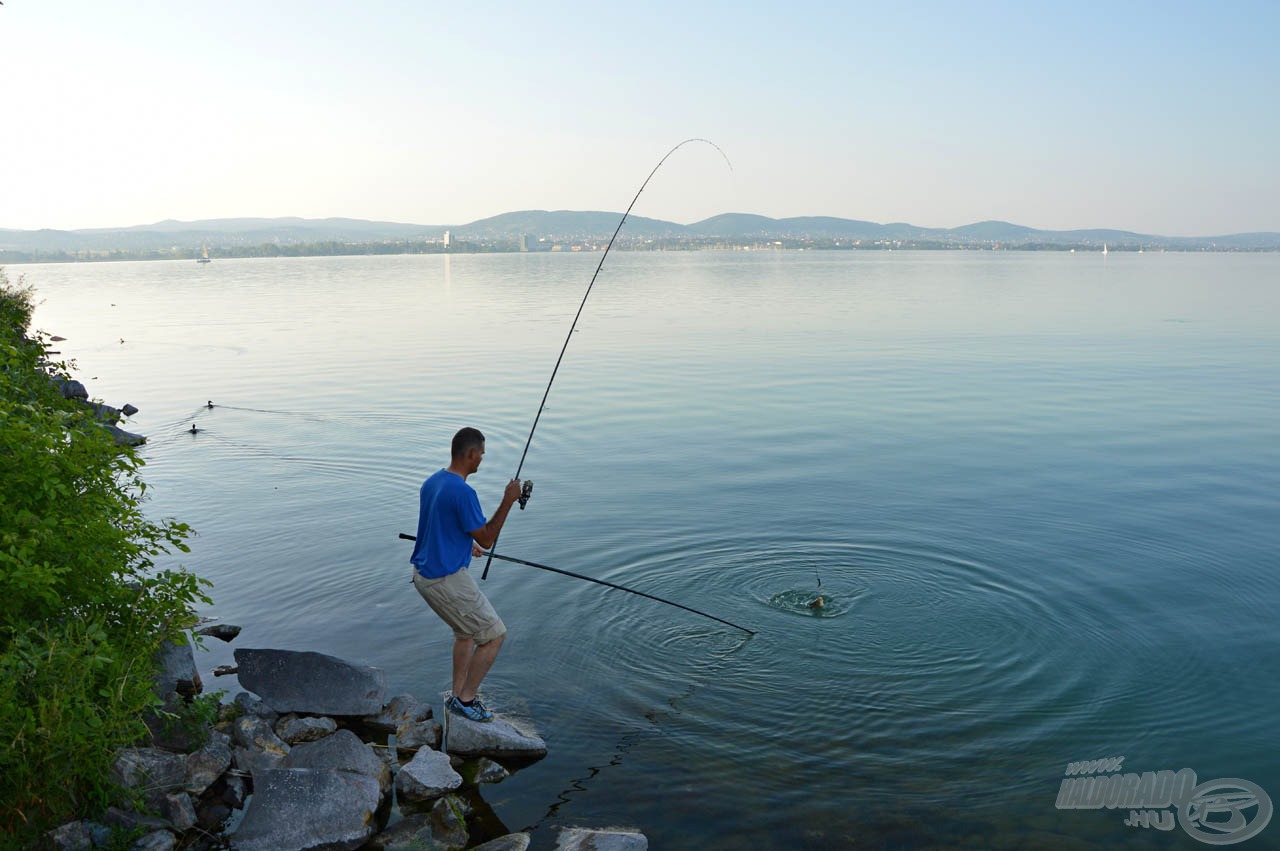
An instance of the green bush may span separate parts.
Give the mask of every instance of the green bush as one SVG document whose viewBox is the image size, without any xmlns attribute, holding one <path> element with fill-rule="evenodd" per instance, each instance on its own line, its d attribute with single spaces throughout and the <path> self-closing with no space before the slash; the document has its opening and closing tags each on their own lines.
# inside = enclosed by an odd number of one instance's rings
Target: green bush
<svg viewBox="0 0 1280 851">
<path fill-rule="evenodd" d="M 187 526 L 171 520 L 149 521 L 140 510 L 146 488 L 138 474 L 142 462 L 131 448 L 119 447 L 83 403 L 64 399 L 52 378 L 66 378 L 66 365 L 45 363 L 43 338 L 27 336 L 33 305 L 31 289 L 12 285 L 0 269 L 0 536 L 0 844 L 25 841 L 62 821 L 99 810 L 113 795 L 108 770 L 113 752 L 145 736 L 141 715 L 159 704 L 152 683 L 154 652 L 165 638 L 179 639 L 197 601 L 208 601 L 201 581 L 185 571 L 155 571 L 154 557 L 174 549 L 186 552 Z"/>
</svg>

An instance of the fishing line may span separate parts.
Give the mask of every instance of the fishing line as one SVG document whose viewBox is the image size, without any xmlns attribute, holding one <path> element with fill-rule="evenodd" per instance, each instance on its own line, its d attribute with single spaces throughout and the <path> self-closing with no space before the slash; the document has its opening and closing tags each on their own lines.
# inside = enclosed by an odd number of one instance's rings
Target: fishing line
<svg viewBox="0 0 1280 851">
<path fill-rule="evenodd" d="M 668 711 L 654 710 L 643 712 L 644 718 L 650 723 L 650 727 L 623 734 L 614 745 L 613 753 L 609 761 L 602 765 L 588 766 L 584 776 L 570 780 L 567 787 L 556 794 L 555 799 L 541 818 L 530 826 L 523 828 L 521 832 L 533 832 L 552 822 L 563 807 L 571 803 L 573 796 L 588 791 L 587 785 L 606 769 L 619 766 L 630 753 L 632 748 L 664 733 L 663 726 L 664 722 L 680 716 L 683 712 L 681 704 L 692 698 L 708 676 L 721 664 L 745 645 L 748 638 L 744 637 L 740 643 L 719 654 L 711 654 L 712 663 L 706 667 L 703 675 L 690 683 L 682 694 L 667 699 Z"/>
<path fill-rule="evenodd" d="M 487 553 L 490 559 L 496 558 L 500 560 L 523 565 L 583 580 L 650 599 L 662 603 L 708 618 L 742 631 L 750 635 L 755 635 L 754 631 L 702 611 L 659 597 L 614 583 L 534 562 L 491 552 Z M 416 541 L 417 537 L 400 532 L 398 537 L 405 540 Z"/>
<path fill-rule="evenodd" d="M 694 142 L 702 142 L 712 146 L 725 160 L 732 173 L 733 167 L 727 156 L 719 146 L 707 139 L 694 137 L 683 141 L 675 146 L 662 157 L 643 182 L 622 216 L 605 249 L 587 288 L 556 361 L 526 442 L 517 470 L 513 478 L 519 479 L 535 431 L 545 406 L 550 390 L 590 293 L 617 236 L 634 206 L 652 178 L 671 155 L 685 145 Z M 490 554 L 482 573 L 482 580 L 486 579 L 494 556 Z M 494 548 L 498 540 L 495 536 Z"/>
</svg>

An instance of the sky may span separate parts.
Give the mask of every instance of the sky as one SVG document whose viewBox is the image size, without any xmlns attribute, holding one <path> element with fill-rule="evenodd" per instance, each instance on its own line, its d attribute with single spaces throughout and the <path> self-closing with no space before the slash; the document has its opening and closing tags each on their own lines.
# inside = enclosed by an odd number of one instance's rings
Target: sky
<svg viewBox="0 0 1280 851">
<path fill-rule="evenodd" d="M 0 229 L 114 227 L 177 219 L 255 216 L 348 217 L 446 226 L 521 209 L 622 210 L 660 156 L 685 137 L 708 137 L 725 150 L 733 169 L 710 146 L 687 145 L 665 165 L 634 210 L 642 215 L 688 223 L 723 212 L 833 216 L 945 228 L 993 218 L 1046 229 L 1106 227 L 1180 236 L 1280 230 L 1280 49 L 1280 3 L 817 3 L 493 3 L 307 0 L 106 3 L 101 0 L 4 0 L 0 22 Z"/>
</svg>

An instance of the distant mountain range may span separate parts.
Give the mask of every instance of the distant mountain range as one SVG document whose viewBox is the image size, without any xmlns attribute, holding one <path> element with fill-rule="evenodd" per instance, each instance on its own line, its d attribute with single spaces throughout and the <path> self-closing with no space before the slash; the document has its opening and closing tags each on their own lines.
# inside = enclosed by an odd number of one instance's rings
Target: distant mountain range
<svg viewBox="0 0 1280 851">
<path fill-rule="evenodd" d="M 252 218 L 219 219 L 184 222 L 172 220 L 130 227 L 69 230 L 0 230 L 0 259 L 21 260 L 23 254 L 88 251 L 160 251 L 197 249 L 202 245 L 229 250 L 267 244 L 291 245 L 333 242 L 346 244 L 439 241 L 448 230 L 457 241 L 514 241 L 522 235 L 533 241 L 606 240 L 614 231 L 620 214 L 600 211 L 530 211 L 511 212 L 461 225 L 422 225 L 352 219 Z M 1106 229 L 1047 231 L 1000 221 L 985 221 L 954 228 L 927 228 L 905 223 L 881 223 L 830 217 L 800 217 L 776 219 L 754 214 L 727 213 L 689 224 L 632 216 L 621 234 L 627 240 L 682 240 L 702 242 L 801 241 L 830 241 L 899 242 L 940 247 L 1025 247 L 1080 246 L 1143 247 L 1183 250 L 1280 250 L 1280 233 L 1247 233 L 1200 237 L 1169 237 Z"/>
</svg>

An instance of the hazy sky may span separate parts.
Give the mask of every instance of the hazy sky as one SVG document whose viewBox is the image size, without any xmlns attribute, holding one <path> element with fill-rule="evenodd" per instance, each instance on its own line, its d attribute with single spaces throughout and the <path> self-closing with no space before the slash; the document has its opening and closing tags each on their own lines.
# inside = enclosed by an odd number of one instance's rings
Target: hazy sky
<svg viewBox="0 0 1280 851">
<path fill-rule="evenodd" d="M 753 3 L 350 2 L 9 0 L 0 9 L 0 228 L 90 227 L 227 216 L 339 216 L 451 225 L 515 209 L 623 209 L 656 159 L 683 137 L 711 137 L 731 156 L 732 174 L 711 148 L 690 146 L 675 156 L 636 207 L 637 214 L 688 222 L 727 210 L 780 216 L 826 215 L 947 227 L 995 217 L 1042 228 L 1115 227 L 1177 236 L 1280 229 L 1280 3 Z"/>
</svg>

